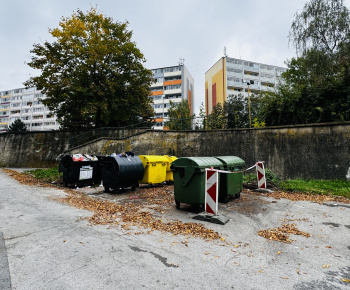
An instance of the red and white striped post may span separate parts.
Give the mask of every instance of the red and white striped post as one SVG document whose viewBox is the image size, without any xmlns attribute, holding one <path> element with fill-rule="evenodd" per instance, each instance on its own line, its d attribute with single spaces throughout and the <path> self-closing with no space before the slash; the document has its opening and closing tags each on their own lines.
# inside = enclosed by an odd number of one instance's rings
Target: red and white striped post
<svg viewBox="0 0 350 290">
<path fill-rule="evenodd" d="M 218 188 L 218 172 L 214 170 L 208 169 L 206 169 L 206 173 L 205 194 L 205 211 L 210 214 L 215 214 L 215 216 L 218 212 L 218 193 L 219 195 Z"/>
<path fill-rule="evenodd" d="M 257 173 L 258 187 L 260 189 L 265 189 L 267 188 L 266 183 L 265 171 L 263 162 L 259 161 L 258 163 L 257 161 L 256 168 Z"/>
</svg>

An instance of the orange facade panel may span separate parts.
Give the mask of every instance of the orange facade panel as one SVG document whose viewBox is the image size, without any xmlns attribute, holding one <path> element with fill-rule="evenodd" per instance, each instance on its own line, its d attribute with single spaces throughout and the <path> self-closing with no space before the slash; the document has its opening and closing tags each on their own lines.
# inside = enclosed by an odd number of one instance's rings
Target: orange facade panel
<svg viewBox="0 0 350 290">
<path fill-rule="evenodd" d="M 164 93 L 164 91 L 162 90 L 160 91 L 152 91 L 151 94 L 152 96 L 157 95 L 163 95 Z"/>
<path fill-rule="evenodd" d="M 190 113 L 191 116 L 192 113 L 192 103 L 191 90 L 188 90 L 188 101 Z"/>
<path fill-rule="evenodd" d="M 164 80 L 164 84 L 163 82 L 164 86 L 171 85 L 175 85 L 183 83 L 182 82 L 181 78 L 180 80 L 165 81 Z"/>
<path fill-rule="evenodd" d="M 163 118 L 156 118 L 155 121 L 158 122 L 163 122 Z"/>
</svg>

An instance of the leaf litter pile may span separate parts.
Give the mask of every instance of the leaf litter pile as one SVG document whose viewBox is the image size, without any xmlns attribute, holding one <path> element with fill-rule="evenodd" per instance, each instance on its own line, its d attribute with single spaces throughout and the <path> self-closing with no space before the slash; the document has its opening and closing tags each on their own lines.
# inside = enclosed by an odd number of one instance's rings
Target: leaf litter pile
<svg viewBox="0 0 350 290">
<path fill-rule="evenodd" d="M 261 230 L 257 233 L 261 236 L 265 238 L 270 240 L 274 240 L 290 244 L 293 241 L 289 238 L 291 234 L 295 235 L 299 235 L 307 237 L 310 237 L 310 234 L 306 232 L 301 231 L 297 229 L 296 224 L 292 223 L 294 224 L 283 224 L 282 227 L 276 228 L 275 229 Z"/>
<path fill-rule="evenodd" d="M 3 171 L 7 173 L 10 176 L 19 182 L 26 185 L 32 186 L 49 187 L 53 187 L 52 185 L 48 183 L 44 183 L 30 175 L 24 173 L 20 173 L 16 171 L 7 169 L 3 169 Z"/>
<path fill-rule="evenodd" d="M 224 240 L 218 233 L 204 227 L 203 225 L 195 223 L 186 223 L 176 220 L 165 222 L 161 219 L 157 218 L 149 211 L 144 210 L 143 206 L 132 203 L 118 204 L 114 202 L 95 199 L 84 194 L 80 194 L 71 189 L 63 188 L 68 194 L 65 198 L 54 198 L 57 200 L 78 208 L 92 211 L 94 214 L 88 219 L 91 224 L 110 225 L 116 226 L 120 224 L 123 229 L 128 230 L 130 226 L 136 226 L 140 228 L 149 229 L 148 233 L 157 230 L 163 232 L 168 232 L 174 235 L 181 235 L 199 237 L 208 240 L 215 240 L 220 239 Z M 140 198 L 145 199 L 148 204 L 154 204 L 159 207 L 154 210 L 162 210 L 161 206 L 172 203 L 174 204 L 172 191 L 168 190 L 163 190 L 155 188 L 150 190 L 144 191 L 140 194 Z M 57 187 L 48 183 L 44 183 L 29 175 L 12 170 L 4 169 L 5 172 L 21 183 L 32 186 Z"/>
<path fill-rule="evenodd" d="M 143 206 L 133 203 L 118 204 L 110 201 L 104 201 L 92 198 L 84 194 L 78 194 L 73 189 L 63 188 L 69 194 L 67 197 L 58 199 L 60 201 L 76 207 L 94 212 L 93 216 L 88 219 L 91 224 L 116 225 L 120 224 L 122 228 L 127 229 L 131 226 L 147 229 L 151 232 L 155 230 L 171 233 L 175 235 L 190 235 L 196 237 L 200 237 L 209 240 L 223 239 L 218 233 L 204 227 L 203 225 L 195 223 L 186 223 L 176 220 L 165 222 L 162 219 L 156 218 L 152 212 L 145 210 Z M 308 201 L 320 203 L 332 201 L 346 203 L 350 203 L 349 199 L 337 196 L 318 195 L 297 193 L 292 193 L 277 191 L 269 193 L 262 193 L 244 189 L 243 193 L 255 195 L 261 195 L 278 199 L 284 198 L 294 201 Z M 164 208 L 174 203 L 172 187 L 167 187 L 163 188 L 155 188 L 141 191 L 137 199 L 141 199 L 154 210 L 163 213 Z M 310 237 L 309 233 L 298 230 L 295 224 L 284 224 L 283 226 L 275 229 L 261 230 L 257 233 L 263 237 L 270 240 L 274 240 L 286 243 L 291 243 L 290 234 L 301 235 L 306 237 Z M 21 183 L 32 186 L 53 187 L 57 186 L 43 182 L 29 175 L 12 170 L 6 169 L 2 169 L 12 177 Z"/>
<path fill-rule="evenodd" d="M 205 228 L 203 225 L 195 223 L 184 223 L 178 220 L 167 222 L 165 222 L 161 219 L 156 218 L 151 212 L 143 210 L 143 207 L 137 204 L 129 203 L 122 205 L 109 201 L 103 201 L 92 198 L 82 194 L 76 194 L 74 195 L 69 195 L 65 198 L 57 199 L 61 201 L 82 209 L 83 209 L 95 212 L 88 220 L 93 224 L 117 225 L 121 222 L 124 224 L 120 225 L 125 229 L 129 229 L 130 226 L 137 226 L 146 229 L 150 229 L 149 233 L 152 231 L 157 230 L 163 232 L 169 232 L 175 235 L 183 235 L 199 237 L 209 240 L 221 239 L 219 234 L 210 229 Z"/>
<path fill-rule="evenodd" d="M 340 196 L 323 195 L 319 194 L 304 193 L 292 192 L 276 191 L 264 193 L 258 192 L 251 190 L 244 189 L 243 192 L 244 193 L 263 196 L 267 197 L 271 197 L 276 199 L 280 199 L 282 198 L 294 201 L 305 201 L 316 202 L 321 204 L 325 202 L 336 202 L 350 204 L 350 199 Z"/>
</svg>

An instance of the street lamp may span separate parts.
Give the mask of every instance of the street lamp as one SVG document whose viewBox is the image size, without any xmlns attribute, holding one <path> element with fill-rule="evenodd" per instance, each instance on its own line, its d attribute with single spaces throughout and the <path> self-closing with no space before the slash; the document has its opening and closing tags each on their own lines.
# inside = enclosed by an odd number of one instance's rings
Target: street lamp
<svg viewBox="0 0 350 290">
<path fill-rule="evenodd" d="M 249 87 L 250 83 L 248 80 L 247 84 L 248 88 L 248 100 L 249 116 L 249 126 L 251 129 L 251 105 L 249 91 L 250 93 Z"/>
</svg>

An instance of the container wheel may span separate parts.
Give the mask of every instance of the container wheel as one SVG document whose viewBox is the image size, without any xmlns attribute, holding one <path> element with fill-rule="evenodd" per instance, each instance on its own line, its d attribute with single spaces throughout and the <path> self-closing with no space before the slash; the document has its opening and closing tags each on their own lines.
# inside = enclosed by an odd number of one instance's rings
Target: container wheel
<svg viewBox="0 0 350 290">
<path fill-rule="evenodd" d="M 180 202 L 179 201 L 175 201 L 176 205 L 176 209 L 179 209 L 180 207 Z"/>
<path fill-rule="evenodd" d="M 237 193 L 235 196 L 235 198 L 240 198 L 240 193 Z"/>
<path fill-rule="evenodd" d="M 131 186 L 131 190 L 134 191 L 136 190 L 136 186 Z"/>
</svg>

